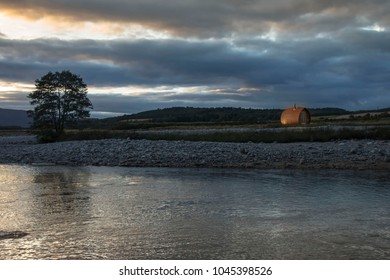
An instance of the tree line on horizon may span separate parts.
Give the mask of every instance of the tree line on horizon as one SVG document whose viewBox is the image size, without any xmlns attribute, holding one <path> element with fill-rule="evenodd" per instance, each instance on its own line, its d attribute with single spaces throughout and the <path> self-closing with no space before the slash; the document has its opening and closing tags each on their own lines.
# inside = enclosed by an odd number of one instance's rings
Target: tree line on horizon
<svg viewBox="0 0 390 280">
<path fill-rule="evenodd" d="M 157 122 L 199 122 L 233 122 L 256 123 L 262 123 L 270 121 L 278 121 L 283 111 L 282 109 L 257 109 L 234 107 L 220 107 L 210 108 L 188 107 L 172 107 L 170 108 L 159 109 L 141 112 L 136 114 L 119 116 L 119 117 L 108 118 L 107 120 L 116 122 L 136 120 L 146 120 Z M 317 108 L 309 110 L 312 116 L 339 115 L 348 114 L 349 112 L 343 109 L 337 108 Z"/>
<path fill-rule="evenodd" d="M 170 108 L 156 109 L 133 114 L 107 118 L 103 119 L 87 119 L 79 123 L 79 128 L 127 129 L 144 129 L 171 126 L 176 124 L 181 126 L 188 124 L 192 125 L 235 124 L 266 124 L 275 125 L 275 123 L 280 123 L 280 119 L 283 109 L 253 109 L 234 107 L 216 107 L 210 108 L 188 107 L 172 107 Z M 331 120 L 333 117 L 343 115 L 351 115 L 359 113 L 367 113 L 368 116 L 371 112 L 382 112 L 387 115 L 390 108 L 366 111 L 348 111 L 344 109 L 327 107 L 328 108 L 308 108 L 312 117 L 318 117 L 324 120 Z"/>
</svg>

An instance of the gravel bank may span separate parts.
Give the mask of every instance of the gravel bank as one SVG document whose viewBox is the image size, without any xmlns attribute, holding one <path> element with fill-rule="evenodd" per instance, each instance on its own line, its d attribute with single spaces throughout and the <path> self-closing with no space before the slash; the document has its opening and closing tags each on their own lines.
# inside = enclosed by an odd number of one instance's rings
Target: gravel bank
<svg viewBox="0 0 390 280">
<path fill-rule="evenodd" d="M 34 136 L 2 136 L 0 140 L 0 164 L 38 164 L 81 165 L 148 167 L 213 167 L 236 168 L 305 168 L 312 169 L 321 168 L 344 169 L 367 169 L 390 170 L 390 141 L 373 141 L 369 140 L 349 141 L 340 141 L 320 143 L 316 142 L 304 143 L 289 143 L 285 144 L 275 143 L 268 144 L 260 143 L 224 143 L 173 141 L 127 140 L 117 139 L 85 141 L 77 141 L 43 144 L 37 144 Z"/>
</svg>

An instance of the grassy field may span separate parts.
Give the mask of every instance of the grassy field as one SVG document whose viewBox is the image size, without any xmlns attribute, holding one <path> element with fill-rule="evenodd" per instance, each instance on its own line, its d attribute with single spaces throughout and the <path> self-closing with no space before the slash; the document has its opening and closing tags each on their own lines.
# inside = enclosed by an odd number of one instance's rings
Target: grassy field
<svg viewBox="0 0 390 280">
<path fill-rule="evenodd" d="M 301 129 L 274 129 L 235 131 L 234 129 L 227 131 L 223 130 L 219 131 L 205 132 L 201 133 L 188 131 L 183 133 L 174 129 L 160 132 L 156 131 L 152 133 L 120 130 L 76 130 L 66 131 L 57 141 L 87 140 L 108 139 L 113 139 L 113 138 L 138 140 L 142 139 L 151 140 L 173 140 L 196 141 L 219 142 L 230 142 L 243 143 L 247 142 L 260 143 L 270 143 L 275 142 L 279 143 L 298 142 L 320 142 L 340 140 L 361 139 L 386 140 L 390 140 L 390 126 L 379 127 L 375 126 L 371 127 L 370 126 L 357 128 L 349 127 L 308 127 Z"/>
<path fill-rule="evenodd" d="M 315 141 L 319 142 L 339 140 L 359 139 L 390 140 L 390 118 L 365 117 L 340 119 L 330 116 L 323 117 L 314 117 L 311 125 L 300 127 L 282 127 L 278 121 L 270 122 L 259 124 L 250 124 L 226 122 L 227 123 L 155 123 L 151 122 L 143 123 L 135 123 L 133 127 L 127 127 L 127 129 L 110 128 L 98 129 L 70 129 L 58 137 L 49 132 L 45 133 L 40 133 L 39 131 L 21 130 L 14 129 L 10 130 L 0 130 L 0 136 L 35 134 L 40 134 L 41 142 L 84 140 L 113 139 L 113 138 L 126 139 L 169 140 L 201 141 L 216 142 L 236 142 L 243 143 L 247 142 L 260 143 L 269 143 L 276 142 L 280 143 L 297 142 L 311 142 Z M 187 132 L 182 133 L 183 129 Z"/>
<path fill-rule="evenodd" d="M 29 130 L 25 129 L 11 129 L 13 130 L 5 129 L 0 129 L 0 136 L 10 136 L 23 135 L 27 135 L 33 133 Z"/>
</svg>

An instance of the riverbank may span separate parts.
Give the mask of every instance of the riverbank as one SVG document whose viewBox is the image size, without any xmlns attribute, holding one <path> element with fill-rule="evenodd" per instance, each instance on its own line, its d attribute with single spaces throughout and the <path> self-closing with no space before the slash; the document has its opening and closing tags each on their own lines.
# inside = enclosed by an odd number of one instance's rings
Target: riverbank
<svg viewBox="0 0 390 280">
<path fill-rule="evenodd" d="M 270 169 L 289 168 L 312 169 L 351 169 L 390 170 L 390 141 L 354 140 L 323 142 L 273 143 L 233 143 L 213 142 L 163 141 L 116 139 L 77 141 L 38 144 L 34 136 L 2 136 L 0 140 L 0 164 L 48 164 L 82 166 L 90 165 L 99 166 L 157 167 L 198 167 Z"/>
</svg>

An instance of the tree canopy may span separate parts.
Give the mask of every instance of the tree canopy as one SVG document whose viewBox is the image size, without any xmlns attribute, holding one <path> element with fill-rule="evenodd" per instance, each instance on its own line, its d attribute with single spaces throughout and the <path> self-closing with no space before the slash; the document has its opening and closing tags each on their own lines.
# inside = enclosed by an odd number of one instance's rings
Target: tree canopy
<svg viewBox="0 0 390 280">
<path fill-rule="evenodd" d="M 34 110 L 30 111 L 30 114 L 33 118 L 33 123 L 34 127 L 54 130 L 58 134 L 62 133 L 66 125 L 79 119 L 89 117 L 89 113 L 88 109 L 92 109 L 92 104 L 87 96 L 87 86 L 83 81 L 81 77 L 67 70 L 60 72 L 50 72 L 34 82 L 37 89 L 27 96 L 31 99 L 30 103 L 35 106 Z"/>
</svg>

